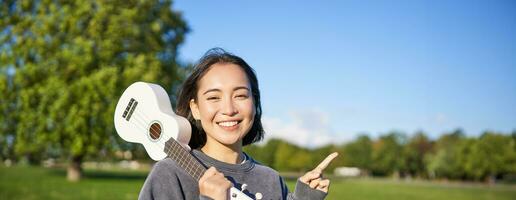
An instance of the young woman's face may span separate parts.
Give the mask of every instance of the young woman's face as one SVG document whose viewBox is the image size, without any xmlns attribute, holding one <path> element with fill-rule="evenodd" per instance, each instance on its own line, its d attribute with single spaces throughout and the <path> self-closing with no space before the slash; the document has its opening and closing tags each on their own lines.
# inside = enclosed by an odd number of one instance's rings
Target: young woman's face
<svg viewBox="0 0 516 200">
<path fill-rule="evenodd" d="M 207 144 L 215 142 L 228 146 L 241 145 L 242 139 L 252 127 L 256 110 L 255 110 L 250 83 L 244 71 L 240 66 L 229 63 L 215 63 L 208 71 L 198 82 L 197 101 L 191 100 L 190 105 L 193 115 L 196 120 L 200 120 L 207 137 Z"/>
</svg>

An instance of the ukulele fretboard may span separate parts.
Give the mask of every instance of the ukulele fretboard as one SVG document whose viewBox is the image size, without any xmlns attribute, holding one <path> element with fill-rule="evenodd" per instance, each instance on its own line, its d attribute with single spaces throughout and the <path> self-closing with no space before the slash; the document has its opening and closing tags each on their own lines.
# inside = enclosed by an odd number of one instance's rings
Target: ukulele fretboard
<svg viewBox="0 0 516 200">
<path fill-rule="evenodd" d="M 197 160 L 184 148 L 175 140 L 172 138 L 165 143 L 165 152 L 167 153 L 168 157 L 172 159 L 183 169 L 191 176 L 194 178 L 197 182 L 204 173 L 206 169 L 200 164 L 198 160 Z"/>
</svg>

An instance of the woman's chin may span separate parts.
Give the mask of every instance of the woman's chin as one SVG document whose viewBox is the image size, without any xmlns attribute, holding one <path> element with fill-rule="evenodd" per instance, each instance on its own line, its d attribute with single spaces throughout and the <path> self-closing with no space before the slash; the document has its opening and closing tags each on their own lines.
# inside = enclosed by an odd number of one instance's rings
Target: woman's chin
<svg viewBox="0 0 516 200">
<path fill-rule="evenodd" d="M 241 140 L 242 141 L 239 137 L 222 137 L 224 138 L 219 138 L 218 142 L 219 141 L 222 144 L 226 146 L 233 146 L 241 144 Z"/>
</svg>

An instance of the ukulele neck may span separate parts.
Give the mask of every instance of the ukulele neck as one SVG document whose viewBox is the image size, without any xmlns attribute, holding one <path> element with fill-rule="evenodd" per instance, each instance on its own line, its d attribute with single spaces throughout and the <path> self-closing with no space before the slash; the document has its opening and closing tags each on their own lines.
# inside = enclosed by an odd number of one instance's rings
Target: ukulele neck
<svg viewBox="0 0 516 200">
<path fill-rule="evenodd" d="M 190 176 L 194 178 L 194 180 L 199 181 L 200 178 L 204 173 L 206 169 L 201 164 L 198 160 L 191 155 L 189 151 L 188 151 L 175 140 L 172 138 L 165 143 L 165 153 L 167 153 L 168 157 L 175 161 L 178 166 L 186 171 Z"/>
</svg>

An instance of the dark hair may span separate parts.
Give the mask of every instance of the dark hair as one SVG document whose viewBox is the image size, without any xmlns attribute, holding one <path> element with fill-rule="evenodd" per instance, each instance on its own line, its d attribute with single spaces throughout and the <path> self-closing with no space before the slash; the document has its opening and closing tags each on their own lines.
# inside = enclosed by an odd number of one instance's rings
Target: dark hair
<svg viewBox="0 0 516 200">
<path fill-rule="evenodd" d="M 182 85 L 179 91 L 178 99 L 176 109 L 177 114 L 186 118 L 192 125 L 192 129 L 191 138 L 188 145 L 193 149 L 199 148 L 204 146 L 206 142 L 206 135 L 199 120 L 194 120 L 189 104 L 191 99 L 197 100 L 198 84 L 199 80 L 206 74 L 213 64 L 220 63 L 230 63 L 240 66 L 245 72 L 250 83 L 255 109 L 256 111 L 253 124 L 250 130 L 244 137 L 242 142 L 244 146 L 262 140 L 264 135 L 264 132 L 261 121 L 261 116 L 262 112 L 261 108 L 259 87 L 257 78 L 253 69 L 241 58 L 225 51 L 220 48 L 213 48 L 208 50 L 195 66 L 192 72 Z"/>
</svg>

